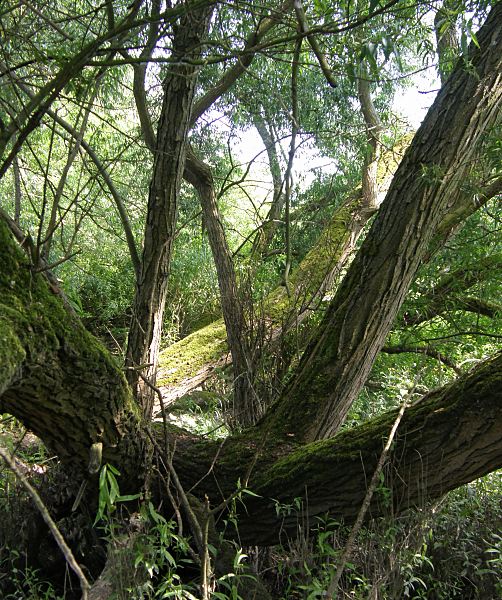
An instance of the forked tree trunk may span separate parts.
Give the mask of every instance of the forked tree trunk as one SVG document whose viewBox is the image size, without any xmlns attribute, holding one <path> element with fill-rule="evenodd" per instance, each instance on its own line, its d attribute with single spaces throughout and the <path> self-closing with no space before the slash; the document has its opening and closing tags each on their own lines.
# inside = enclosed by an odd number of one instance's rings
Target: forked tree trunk
<svg viewBox="0 0 502 600">
<path fill-rule="evenodd" d="M 365 490 L 368 473 L 372 472 L 395 415 L 393 411 L 330 439 L 304 444 L 301 438 L 333 426 L 336 416 L 329 409 L 344 409 L 352 386 L 355 390 L 381 337 L 376 329 L 386 329 L 420 260 L 409 252 L 422 252 L 447 204 L 443 194 L 454 197 L 459 182 L 452 171 L 463 173 L 462 158 L 472 159 L 489 120 L 483 110 L 495 111 L 499 103 L 501 66 L 502 6 L 500 2 L 492 11 L 478 38 L 481 48 L 471 58 L 480 78 L 459 68 L 439 98 L 398 172 L 382 212 L 332 305 L 325 321 L 326 335 L 319 334 L 315 351 L 305 358 L 298 383 L 290 388 L 267 421 L 221 443 L 172 429 L 170 434 L 175 450 L 173 461 L 186 488 L 216 504 L 233 492 L 239 480 L 260 496 L 245 499 L 246 507 L 239 515 L 239 537 L 244 544 L 275 543 L 281 531 L 295 532 L 298 516 L 275 510 L 278 504 L 289 504 L 297 497 L 305 498 L 305 520 L 326 512 L 351 521 Z M 127 489 L 140 486 L 142 476 L 141 464 L 149 454 L 138 411 L 119 368 L 98 342 L 64 309 L 56 289 L 51 288 L 41 274 L 32 272 L 28 261 L 0 219 L 0 411 L 16 415 L 67 463 L 85 476 L 90 445 L 97 442 L 103 443 L 103 460 L 119 467 Z M 392 492 L 397 510 L 437 496 L 452 488 L 502 466 L 502 357 L 501 353 L 446 388 L 433 393 L 407 409 L 401 424 L 386 485 Z M 304 386 L 305 397 L 297 394 L 306 372 L 316 361 L 321 366 L 313 372 L 315 396 Z M 417 178 L 417 163 L 439 165 L 441 178 Z M 383 241 L 390 246 L 392 255 L 382 256 Z M 372 510 L 375 515 L 382 512 L 376 498 Z M 387 240 L 379 237 L 393 224 Z M 360 294 L 356 305 L 350 287 Z M 472 108 L 471 98 L 476 98 L 480 109 Z M 335 398 L 330 393 L 334 386 L 341 394 Z M 399 196 L 404 186 L 412 195 Z M 333 374 L 338 374 L 343 384 L 341 388 Z M 360 358 L 363 366 L 350 364 Z M 348 357 L 340 359 L 346 346 Z M 395 219 L 398 211 L 406 220 Z M 453 147 L 445 139 L 449 132 Z M 370 301 L 378 302 L 378 313 Z M 455 108 L 452 98 L 462 103 Z M 333 338 L 340 343 L 332 349 Z M 426 242 L 416 239 L 419 232 Z"/>
<path fill-rule="evenodd" d="M 207 233 L 216 269 L 220 294 L 221 305 L 229 349 L 231 354 L 233 366 L 233 382 L 234 415 L 235 421 L 248 427 L 256 421 L 251 385 L 252 377 L 247 343 L 248 337 L 242 297 L 238 289 L 237 278 L 230 250 L 228 246 L 217 202 L 214 183 L 211 168 L 196 156 L 191 147 L 188 152 L 185 173 L 185 177 L 194 187 L 198 193 L 202 210 L 203 220 Z"/>
<path fill-rule="evenodd" d="M 76 488 L 85 477 L 90 447 L 95 442 L 103 443 L 103 461 L 116 465 L 121 471 L 121 490 L 137 491 L 143 482 L 145 462 L 149 455 L 149 448 L 141 424 L 141 418 L 120 370 L 102 347 L 62 305 L 60 300 L 42 276 L 31 272 L 27 259 L 11 237 L 4 222 L 0 220 L 0 246 L 3 269 L 0 273 L 0 360 L 0 411 L 13 414 L 42 439 L 74 471 Z M 184 486 L 201 499 L 207 496 L 213 507 L 234 493 L 239 482 L 260 496 L 242 496 L 246 506 L 238 514 L 239 532 L 226 531 L 226 536 L 236 536 L 245 544 L 274 544 L 284 535 L 295 535 L 298 523 L 313 523 L 316 516 L 328 513 L 338 519 L 352 520 L 365 493 L 367 480 L 375 466 L 395 417 L 395 410 L 327 440 L 301 445 L 294 439 L 254 428 L 223 441 L 214 441 L 171 428 L 169 433 L 174 465 Z M 449 386 L 432 393 L 406 410 L 387 472 L 386 486 L 392 494 L 394 511 L 416 505 L 502 466 L 502 353 Z M 276 509 L 291 503 L 296 498 L 302 499 L 303 505 L 299 514 Z M 382 514 L 386 506 L 376 498 L 372 506 L 372 515 Z M 164 432 L 159 428 L 153 432 L 162 444 Z M 159 489 L 152 480 L 150 489 Z"/>
</svg>

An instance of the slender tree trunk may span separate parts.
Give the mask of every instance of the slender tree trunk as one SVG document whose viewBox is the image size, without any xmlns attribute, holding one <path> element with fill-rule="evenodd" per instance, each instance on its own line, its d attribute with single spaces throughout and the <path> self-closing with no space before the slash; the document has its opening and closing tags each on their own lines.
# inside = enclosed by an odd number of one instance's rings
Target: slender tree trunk
<svg viewBox="0 0 502 600">
<path fill-rule="evenodd" d="M 257 419 L 256 409 L 252 394 L 252 376 L 247 347 L 247 334 L 242 299 L 239 293 L 236 275 L 232 258 L 226 239 L 215 195 L 214 183 L 210 167 L 198 158 L 191 148 L 187 156 L 185 177 L 195 188 L 199 194 L 203 215 L 203 219 L 207 232 L 217 273 L 220 293 L 222 311 L 226 329 L 228 346 L 232 357 L 234 384 L 234 417 L 237 422 L 247 426 L 253 424 Z"/>
<path fill-rule="evenodd" d="M 331 436 L 339 429 L 368 376 L 372 365 L 386 338 L 413 278 L 426 256 L 435 232 L 449 209 L 463 193 L 462 182 L 476 162 L 486 134 L 497 119 L 502 101 L 502 4 L 498 3 L 493 9 L 478 35 L 479 49 L 472 44 L 469 58 L 470 66 L 468 70 L 460 62 L 441 91 L 401 162 L 390 188 L 371 229 L 320 325 L 319 331 L 306 350 L 296 375 L 286 390 L 273 418 L 278 428 L 304 439 L 317 439 Z M 319 402 L 319 394 L 326 389 L 332 390 L 327 401 Z"/>
<path fill-rule="evenodd" d="M 22 195 L 21 188 L 21 175 L 18 156 L 16 156 L 13 161 L 13 168 L 14 190 L 14 196 L 15 200 L 14 209 L 14 220 L 18 226 L 20 224 L 21 208 Z"/>
<path fill-rule="evenodd" d="M 362 208 L 371 215 L 379 208 L 379 200 L 378 169 L 381 146 L 379 138 L 383 129 L 371 97 L 370 87 L 370 83 L 365 72 L 358 80 L 358 97 L 360 104 L 366 127 L 366 132 L 367 146 L 363 165 L 362 178 Z"/>
<path fill-rule="evenodd" d="M 126 360 L 128 371 L 128 380 L 136 394 L 141 400 L 145 416 L 149 418 L 153 405 L 153 391 L 144 378 L 154 385 L 156 376 L 167 284 L 178 209 L 178 197 L 184 172 L 187 137 L 198 69 L 195 63 L 200 56 L 207 31 L 211 10 L 204 8 L 188 12 L 177 26 L 173 42 L 172 59 L 163 87 L 164 94 L 155 147 L 153 174 L 150 186 L 141 267 L 137 282 Z"/>
<path fill-rule="evenodd" d="M 281 218 L 285 198 L 284 193 L 284 183 L 275 140 L 274 140 L 271 128 L 267 122 L 266 118 L 259 113 L 252 114 L 253 123 L 266 149 L 269 165 L 270 174 L 272 178 L 273 190 L 273 194 L 272 201 L 263 226 L 256 236 L 253 246 L 253 252 L 263 256 L 266 252 L 277 229 L 279 219 Z"/>
</svg>

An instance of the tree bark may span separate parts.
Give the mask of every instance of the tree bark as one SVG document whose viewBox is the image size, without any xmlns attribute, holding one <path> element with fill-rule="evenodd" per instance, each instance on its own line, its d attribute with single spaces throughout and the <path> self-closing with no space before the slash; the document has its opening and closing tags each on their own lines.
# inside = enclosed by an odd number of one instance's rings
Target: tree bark
<svg viewBox="0 0 502 600">
<path fill-rule="evenodd" d="M 233 392 L 234 402 L 234 417 L 237 422 L 247 426 L 252 425 L 257 419 L 256 408 L 252 393 L 252 379 L 250 359 L 247 346 L 247 334 L 243 303 L 238 288 L 237 279 L 231 254 L 228 246 L 219 211 L 215 194 L 214 183 L 210 167 L 197 157 L 190 147 L 187 158 L 185 173 L 185 177 L 197 190 L 201 204 L 204 224 L 206 228 L 217 273 L 223 315 L 227 336 L 227 342 L 232 357 L 234 386 Z"/>
<path fill-rule="evenodd" d="M 298 526 L 314 525 L 317 517 L 325 515 L 350 523 L 355 519 L 366 491 L 366 486 L 375 468 L 397 413 L 395 409 L 362 425 L 340 433 L 333 438 L 303 445 L 279 440 L 267 432 L 261 438 L 256 430 L 218 442 L 201 443 L 180 438 L 176 446 L 173 462 L 185 486 L 192 486 L 194 480 L 202 480 L 201 485 L 190 489 L 198 496 L 208 495 L 212 503 L 218 504 L 235 491 L 237 480 L 260 497 L 242 496 L 244 504 L 237 517 L 238 531 L 232 533 L 245 545 L 275 544 L 287 537 L 297 535 Z M 400 424 L 386 472 L 385 485 L 391 498 L 390 506 L 379 493 L 373 499 L 370 509 L 371 517 L 398 513 L 411 507 L 422 507 L 430 500 L 438 498 L 450 490 L 502 466 L 502 354 L 498 354 L 448 386 L 432 392 L 408 407 Z M 301 499 L 301 509 L 288 511 L 286 506 L 293 506 L 295 499 Z"/>
<path fill-rule="evenodd" d="M 151 387 L 140 377 L 139 372 L 151 383 L 155 383 L 168 276 L 178 208 L 177 203 L 185 166 L 186 145 L 198 68 L 195 63 L 201 54 L 211 12 L 210 8 L 189 11 L 181 20 L 175 31 L 172 54 L 173 59 L 163 85 L 164 94 L 155 147 L 153 174 L 150 186 L 141 267 L 137 282 L 126 359 L 128 370 L 128 380 L 134 391 L 141 399 L 145 416 L 149 419 L 153 406 L 153 395 Z"/>
<path fill-rule="evenodd" d="M 64 308 L 58 289 L 40 274 L 32 271 L 28 258 L 15 243 L 4 221 L 0 219 L 0 247 L 2 268 L 0 272 L 0 411 L 12 413 L 40 437 L 48 447 L 78 474 L 86 473 L 91 445 L 100 441 L 103 445 L 103 460 L 121 466 L 124 477 L 133 487 L 140 485 L 147 446 L 140 428 L 140 417 L 122 372 L 104 347 L 85 330 L 78 318 Z"/>
</svg>

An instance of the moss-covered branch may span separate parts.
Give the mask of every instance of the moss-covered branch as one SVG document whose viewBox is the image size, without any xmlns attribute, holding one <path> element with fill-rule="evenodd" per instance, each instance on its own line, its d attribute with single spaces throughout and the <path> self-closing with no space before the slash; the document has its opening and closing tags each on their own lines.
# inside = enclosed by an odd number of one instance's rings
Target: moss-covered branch
<svg viewBox="0 0 502 600">
<path fill-rule="evenodd" d="M 193 485 L 194 479 L 204 478 L 192 492 L 202 495 L 208 492 L 214 505 L 235 490 L 237 481 L 246 482 L 249 489 L 261 497 L 243 496 L 244 505 L 238 512 L 239 531 L 234 533 L 243 544 L 275 544 L 284 536 L 295 536 L 299 525 L 315 524 L 315 518 L 326 514 L 350 523 L 356 516 L 372 474 L 396 416 L 396 409 L 355 428 L 340 433 L 332 439 L 296 446 L 292 443 L 278 443 L 271 437 L 260 438 L 255 432 L 231 438 L 222 443 L 189 440 L 181 435 L 173 461 L 187 486 Z M 431 393 L 407 408 L 400 425 L 386 469 L 386 479 L 381 493 L 375 495 L 370 508 L 371 516 L 398 512 L 424 503 L 502 466 L 502 352 L 446 387 Z M 296 499 L 300 499 L 302 509 L 289 511 L 285 507 L 294 505 Z"/>
</svg>

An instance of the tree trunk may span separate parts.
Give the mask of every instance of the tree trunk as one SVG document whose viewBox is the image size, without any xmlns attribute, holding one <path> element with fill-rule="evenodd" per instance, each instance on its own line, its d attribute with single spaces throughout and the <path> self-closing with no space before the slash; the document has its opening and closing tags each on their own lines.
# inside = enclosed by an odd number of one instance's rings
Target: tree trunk
<svg viewBox="0 0 502 600">
<path fill-rule="evenodd" d="M 15 243 L 4 221 L 0 219 L 0 340 L 0 411 L 12 413 L 40 437 L 49 448 L 78 473 L 86 473 L 91 445 L 100 441 L 103 445 L 103 460 L 120 466 L 125 480 L 137 487 L 141 482 L 143 461 L 146 454 L 146 444 L 140 428 L 140 416 L 122 372 L 106 349 L 86 330 L 78 319 L 64 308 L 58 289 L 41 275 L 33 272 L 26 256 Z"/>
<path fill-rule="evenodd" d="M 233 394 L 234 400 L 234 417 L 237 422 L 247 426 L 251 425 L 257 420 L 256 409 L 251 390 L 252 378 L 247 346 L 247 337 L 246 324 L 242 300 L 238 290 L 237 279 L 232 258 L 226 239 L 216 199 L 213 179 L 210 167 L 198 158 L 191 148 L 187 157 L 185 177 L 195 188 L 199 195 L 202 209 L 203 219 L 207 232 L 217 273 L 223 317 L 226 329 L 228 346 L 232 357 L 234 386 Z"/>
<path fill-rule="evenodd" d="M 442 89 L 404 156 L 371 229 L 328 309 L 318 331 L 303 356 L 298 370 L 269 419 L 275 420 L 277 430 L 307 440 L 320 439 L 332 436 L 343 423 L 350 407 L 364 385 L 374 361 L 383 345 L 414 276 L 428 253 L 433 236 L 445 215 L 463 194 L 462 182 L 476 162 L 486 134 L 497 119 L 502 101 L 502 4 L 498 3 L 493 9 L 478 35 L 479 48 L 472 44 L 469 58 L 469 70 L 461 61 Z"/>
<path fill-rule="evenodd" d="M 4 222 L 0 220 L 0 237 L 3 269 L 0 273 L 1 370 L 0 375 L 0 411 L 12 413 L 43 440 L 67 465 L 76 469 L 78 484 L 85 474 L 91 445 L 97 441 L 103 443 L 103 461 L 116 465 L 121 471 L 121 488 L 135 490 L 141 485 L 148 449 L 141 425 L 141 418 L 120 370 L 102 347 L 62 305 L 60 299 L 41 274 L 32 273 L 27 259 L 11 237 Z M 390 412 L 328 440 L 301 445 L 293 438 L 282 439 L 254 428 L 223 441 L 208 440 L 171 427 L 169 435 L 174 451 L 173 462 L 184 487 L 202 499 L 207 495 L 214 506 L 234 492 L 238 481 L 260 497 L 244 497 L 245 505 L 238 516 L 241 544 L 274 544 L 282 534 L 294 535 L 298 522 L 314 522 L 314 518 L 327 512 L 335 518 L 353 519 L 364 496 L 367 478 L 372 473 L 395 417 L 395 410 Z M 407 409 L 400 426 L 385 484 L 391 492 L 395 511 L 414 506 L 502 466 L 502 352 L 443 389 L 433 392 Z M 304 500 L 300 515 L 276 510 L 277 506 L 291 504 L 296 497 Z M 385 503 L 379 503 L 377 496 L 372 506 L 372 515 L 385 513 Z M 156 432 L 160 443 L 164 435 L 161 429 Z"/>
<path fill-rule="evenodd" d="M 243 496 L 244 505 L 237 516 L 238 532 L 233 532 L 243 545 L 271 545 L 297 534 L 299 526 L 315 525 L 317 517 L 327 515 L 350 524 L 355 519 L 398 411 L 395 409 L 332 438 L 303 445 L 279 441 L 265 434 L 261 439 L 253 429 L 246 435 L 204 445 L 178 442 L 173 461 L 186 487 L 211 470 L 211 477 L 204 479 L 200 488 L 191 489 L 198 496 L 208 495 L 215 505 L 235 491 L 235 482 L 239 481 L 259 497 Z M 411 507 L 422 507 L 430 500 L 439 498 L 448 491 L 479 477 L 502 466 L 502 352 L 446 387 L 432 392 L 406 409 L 386 467 L 384 487 L 390 496 L 374 494 L 369 516 L 394 515 Z M 302 501 L 299 511 L 286 509 L 294 505 L 295 499 Z"/>
<path fill-rule="evenodd" d="M 270 174 L 272 178 L 273 190 L 273 195 L 270 207 L 262 227 L 256 236 L 253 245 L 253 253 L 260 255 L 264 255 L 267 251 L 270 244 L 277 229 L 278 222 L 281 217 L 285 199 L 284 192 L 284 182 L 276 145 L 272 132 L 266 117 L 259 113 L 250 113 L 255 127 L 260 136 L 267 153 Z"/>
<path fill-rule="evenodd" d="M 172 53 L 173 59 L 164 83 L 164 94 L 155 147 L 153 174 L 150 185 L 141 269 L 138 277 L 128 344 L 126 363 L 129 368 L 128 380 L 134 391 L 141 397 L 145 416 L 149 418 L 153 405 L 152 390 L 139 375 L 140 370 L 149 383 L 155 384 L 167 284 L 178 209 L 178 197 L 185 167 L 186 145 L 198 67 L 196 63 L 201 54 L 210 16 L 211 9 L 205 8 L 189 12 L 181 19 L 174 36 Z"/>
</svg>

